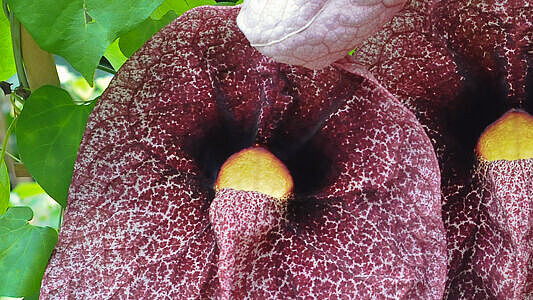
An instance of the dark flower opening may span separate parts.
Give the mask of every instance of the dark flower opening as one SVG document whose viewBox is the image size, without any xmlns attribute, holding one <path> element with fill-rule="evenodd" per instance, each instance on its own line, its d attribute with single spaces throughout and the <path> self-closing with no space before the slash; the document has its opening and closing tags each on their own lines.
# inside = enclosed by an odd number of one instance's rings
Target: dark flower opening
<svg viewBox="0 0 533 300">
<path fill-rule="evenodd" d="M 295 197 L 305 197 L 326 186 L 336 177 L 332 163 L 333 159 L 324 152 L 326 141 L 318 135 L 312 137 L 303 143 L 299 143 L 285 139 L 281 137 L 273 138 L 272 142 L 267 145 L 261 145 L 268 149 L 286 165 L 294 179 L 295 187 Z M 255 143 L 256 128 L 246 128 L 238 125 L 228 117 L 211 126 L 202 137 L 192 136 L 184 149 L 192 156 L 206 178 L 205 185 L 211 187 L 213 186 L 221 166 L 229 157 L 243 149 L 250 147 Z"/>
<path fill-rule="evenodd" d="M 326 154 L 318 136 L 315 136 L 308 141 L 292 151 L 289 151 L 283 147 L 283 143 L 275 143 L 272 147 L 277 155 L 285 164 L 292 174 L 295 184 L 295 196 L 306 196 L 328 185 L 332 180 L 331 176 L 327 176 L 335 171 L 332 164 L 333 159 Z"/>
<path fill-rule="evenodd" d="M 507 94 L 502 84 L 498 84 L 497 80 L 492 79 L 488 76 L 465 74 L 469 78 L 463 89 L 458 95 L 454 104 L 444 108 L 446 111 L 446 122 L 449 127 L 450 133 L 458 143 L 457 153 L 459 161 L 463 164 L 472 165 L 475 161 L 475 157 L 472 152 L 475 146 L 477 140 L 485 128 L 509 110 L 511 107 L 506 96 Z"/>
<path fill-rule="evenodd" d="M 185 149 L 193 158 L 201 170 L 206 179 L 205 185 L 212 187 L 214 184 L 219 170 L 222 165 L 227 159 L 231 155 L 254 144 L 255 130 L 252 128 L 243 128 L 235 125 L 230 119 L 220 121 L 215 124 L 211 124 L 210 128 L 206 130 L 206 134 L 202 136 L 192 136 L 185 145 Z"/>
</svg>

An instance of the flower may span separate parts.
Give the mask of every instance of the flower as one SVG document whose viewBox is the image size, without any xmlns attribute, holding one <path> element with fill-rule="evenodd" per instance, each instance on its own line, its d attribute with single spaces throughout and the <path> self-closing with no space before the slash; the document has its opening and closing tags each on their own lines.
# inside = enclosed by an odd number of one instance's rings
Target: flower
<svg viewBox="0 0 533 300">
<path fill-rule="evenodd" d="M 198 298 L 231 297 L 240 298 L 369 297 L 378 293 L 382 297 L 439 299 L 443 293 L 446 270 L 445 237 L 440 211 L 440 185 L 437 161 L 429 140 L 414 116 L 373 80 L 332 67 L 317 71 L 277 63 L 252 48 L 234 22 L 240 8 L 204 7 L 190 11 L 157 34 L 121 68 L 94 109 L 80 148 L 58 245 L 45 274 L 41 296 L 47 298 Z M 208 217 L 211 209 L 215 220 L 234 217 L 224 211 L 240 215 L 224 199 L 244 203 L 270 203 L 267 195 L 226 189 L 215 192 L 213 186 L 219 168 L 228 157 L 256 144 L 273 153 L 287 168 L 294 181 L 293 198 L 288 201 L 285 213 L 276 217 L 250 241 L 236 236 L 237 251 L 229 254 L 223 226 L 215 228 Z M 223 292 L 218 274 L 221 267 L 234 278 L 225 278 Z"/>
<path fill-rule="evenodd" d="M 533 17 L 527 1 L 412 1 L 378 33 L 369 39 L 356 53 L 355 60 L 367 67 L 385 87 L 416 114 L 434 144 L 441 170 L 443 201 L 442 212 L 447 234 L 448 270 L 445 299 L 519 299 L 533 295 L 532 274 L 533 249 L 531 242 L 533 235 L 531 190 L 533 169 L 533 157 L 510 161 L 501 159 L 492 162 L 475 159 L 474 148 L 483 130 L 510 109 L 521 109 L 532 112 L 532 48 Z"/>
<path fill-rule="evenodd" d="M 475 144 L 484 129 L 503 115 L 515 114 L 518 108 L 527 120 L 532 118 L 525 111 L 532 112 L 533 15 L 528 1 L 446 1 L 412 0 L 381 30 L 358 47 L 354 56 L 339 60 L 334 54 L 331 61 L 338 67 L 362 73 L 370 73 L 417 116 L 434 144 L 442 172 L 443 214 L 448 244 L 448 270 L 445 299 L 519 299 L 533 296 L 532 266 L 533 250 L 531 243 L 533 235 L 531 190 L 533 174 L 533 158 L 528 156 L 509 159 L 501 156 L 496 161 L 487 161 L 474 155 Z M 289 38 L 302 41 L 296 46 L 309 50 L 305 41 L 315 44 L 319 41 L 327 46 L 319 56 L 328 56 L 337 45 L 345 45 L 343 40 L 329 39 L 323 30 L 315 29 L 325 25 L 317 18 L 295 18 L 288 12 L 278 15 L 282 24 L 315 23 Z M 268 22 L 253 18 L 247 22 L 268 32 Z M 279 51 L 273 57 L 291 56 L 292 52 Z M 248 6 L 253 7 L 261 0 L 250 0 Z M 343 28 L 346 24 L 339 19 L 336 28 Z M 338 14 L 348 14 L 341 7 Z"/>
<path fill-rule="evenodd" d="M 370 35 L 376 31 L 403 7 L 407 0 L 368 0 L 364 1 L 342 0 L 246 0 L 237 18 L 237 24 L 252 46 L 265 55 L 273 58 L 278 62 L 307 67 L 313 69 L 321 69 L 342 58 L 351 50 L 358 46 Z"/>
</svg>

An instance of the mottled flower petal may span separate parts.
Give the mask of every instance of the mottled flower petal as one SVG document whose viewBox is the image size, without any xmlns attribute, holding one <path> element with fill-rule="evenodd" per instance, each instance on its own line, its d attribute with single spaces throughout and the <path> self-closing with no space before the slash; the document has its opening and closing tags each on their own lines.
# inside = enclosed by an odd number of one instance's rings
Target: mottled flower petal
<svg viewBox="0 0 533 300">
<path fill-rule="evenodd" d="M 383 298 L 413 297 L 441 299 L 446 271 L 444 229 L 441 218 L 438 167 L 430 142 L 414 116 L 374 81 L 334 68 L 317 71 L 275 63 L 252 48 L 235 23 L 239 8 L 205 7 L 188 12 L 157 34 L 124 65 L 101 98 L 90 118 L 78 157 L 59 243 L 46 272 L 41 293 L 43 298 L 170 298 L 174 299 L 223 297 L 288 298 L 377 295 Z M 243 243 L 234 253 L 219 248 L 228 233 L 216 220 L 231 220 L 231 210 L 219 209 L 209 218 L 209 207 L 215 200 L 213 185 L 219 168 L 229 156 L 256 143 L 267 148 L 287 166 L 295 182 L 294 196 L 288 203 L 287 212 L 258 243 Z M 235 200 L 243 194 L 224 191 L 218 195 Z M 225 292 L 221 292 L 219 276 L 223 276 Z M 219 264 L 230 260 L 233 270 Z M 255 201 L 264 199 L 249 192 Z"/>
<path fill-rule="evenodd" d="M 381 83 L 417 115 L 433 142 L 439 159 L 442 174 L 443 214 L 447 233 L 449 260 L 447 299 L 488 299 L 492 298 L 519 299 L 533 296 L 533 289 L 524 287 L 527 281 L 531 281 L 533 248 L 527 238 L 515 238 L 522 235 L 515 226 L 505 225 L 501 215 L 513 216 L 513 224 L 523 224 L 531 230 L 531 214 L 532 200 L 527 191 L 531 191 L 530 160 L 518 162 L 496 162 L 489 172 L 484 164 L 478 167 L 473 150 L 482 131 L 511 108 L 518 108 L 531 112 L 533 107 L 532 50 L 533 15 L 529 1 L 412 1 L 378 33 L 368 39 L 356 53 L 355 58 L 359 64 L 366 65 Z M 498 186 L 501 191 L 495 195 L 494 188 Z M 516 242 L 511 244 L 511 236 Z M 520 213 L 515 209 L 520 206 Z M 507 196 L 501 194 L 506 190 Z"/>
<path fill-rule="evenodd" d="M 531 217 L 533 210 L 533 203 L 531 199 L 531 192 L 533 188 L 533 159 L 510 161 L 502 160 L 489 162 L 483 161 L 477 166 L 473 181 L 472 196 L 480 198 L 476 219 L 477 224 L 475 234 L 471 239 L 464 261 L 449 274 L 449 287 L 447 291 L 447 299 L 474 299 L 481 296 L 502 299 L 526 299 L 533 291 L 531 282 L 528 278 L 533 271 L 530 262 L 532 256 L 533 224 Z"/>
</svg>

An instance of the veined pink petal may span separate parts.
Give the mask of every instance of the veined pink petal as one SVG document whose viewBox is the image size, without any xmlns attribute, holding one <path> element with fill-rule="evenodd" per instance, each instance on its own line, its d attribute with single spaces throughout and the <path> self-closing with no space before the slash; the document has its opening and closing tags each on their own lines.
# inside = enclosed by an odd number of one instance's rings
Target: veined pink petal
<svg viewBox="0 0 533 300">
<path fill-rule="evenodd" d="M 237 19 L 238 26 L 249 40 L 251 45 L 265 55 L 271 57 L 278 62 L 307 67 L 313 69 L 321 69 L 342 58 L 369 36 L 380 29 L 382 25 L 401 9 L 406 0 L 246 0 L 243 5 Z"/>
</svg>

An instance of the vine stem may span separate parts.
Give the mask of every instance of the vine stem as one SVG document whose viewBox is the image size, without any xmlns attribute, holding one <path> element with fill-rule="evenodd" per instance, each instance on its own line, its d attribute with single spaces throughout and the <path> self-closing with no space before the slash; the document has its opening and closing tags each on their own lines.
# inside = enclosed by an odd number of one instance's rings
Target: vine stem
<svg viewBox="0 0 533 300">
<path fill-rule="evenodd" d="M 30 88 L 24 67 L 22 58 L 21 41 L 21 24 L 15 16 L 13 12 L 8 10 L 6 2 L 4 0 L 4 5 L 5 5 L 4 9 L 9 18 L 11 30 L 11 34 L 13 47 L 14 58 L 17 71 L 17 75 L 19 82 L 24 88 L 28 89 Z"/>
<path fill-rule="evenodd" d="M 60 86 L 60 82 L 58 76 L 53 57 L 50 53 L 43 51 L 36 43 L 28 32 L 23 27 L 20 22 L 15 16 L 14 12 L 10 10 L 5 0 L 3 2 L 3 10 L 10 23 L 11 35 L 15 64 L 20 85 L 27 90 L 34 90 L 45 84 Z M 7 145 L 10 135 L 17 124 L 19 109 L 11 98 L 13 107 L 16 112 L 15 117 L 6 130 L 0 155 L 0 162 L 5 160 L 6 153 L 15 160 L 19 162 L 21 161 L 7 151 Z M 61 208 L 58 225 L 58 233 L 61 226 L 64 209 L 61 205 Z M 26 63 L 23 62 L 26 55 Z"/>
<path fill-rule="evenodd" d="M 11 105 L 12 105 L 13 111 L 14 116 L 18 116 L 20 114 L 21 110 L 18 106 L 17 104 L 17 100 L 20 104 L 21 100 L 20 102 L 19 98 L 21 96 L 15 95 L 15 93 L 12 93 L 10 97 L 9 97 Z"/>
<path fill-rule="evenodd" d="M 8 151 L 6 150 L 5 154 L 11 158 L 18 163 L 22 163 L 22 161 L 17 157 L 13 154 L 12 154 Z"/>
<path fill-rule="evenodd" d="M 10 124 L 6 131 L 6 133 L 4 137 L 2 148 L 0 154 L 0 162 L 3 161 L 4 161 L 5 154 L 7 149 L 7 144 L 12 131 L 15 126 L 18 119 L 16 116 Z"/>
<path fill-rule="evenodd" d="M 63 206 L 61 206 L 60 214 L 58 219 L 58 223 L 57 230 L 59 234 L 61 228 L 63 216 L 64 210 Z"/>
</svg>

